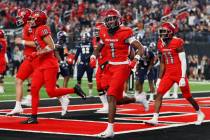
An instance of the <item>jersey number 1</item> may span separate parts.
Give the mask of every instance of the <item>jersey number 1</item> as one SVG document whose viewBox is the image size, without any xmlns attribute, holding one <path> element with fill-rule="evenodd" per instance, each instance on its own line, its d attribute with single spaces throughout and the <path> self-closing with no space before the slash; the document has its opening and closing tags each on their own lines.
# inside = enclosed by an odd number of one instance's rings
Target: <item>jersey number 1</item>
<svg viewBox="0 0 210 140">
<path fill-rule="evenodd" d="M 114 43 L 112 42 L 111 41 L 110 46 L 112 58 L 115 58 L 115 52 Z"/>
</svg>

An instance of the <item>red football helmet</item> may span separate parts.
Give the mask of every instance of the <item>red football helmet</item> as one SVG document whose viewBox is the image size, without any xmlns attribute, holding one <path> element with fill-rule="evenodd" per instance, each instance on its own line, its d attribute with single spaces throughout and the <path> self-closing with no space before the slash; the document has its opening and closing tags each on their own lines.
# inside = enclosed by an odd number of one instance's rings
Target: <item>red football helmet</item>
<svg viewBox="0 0 210 140">
<path fill-rule="evenodd" d="M 32 11 L 33 10 L 26 8 L 22 8 L 24 9 L 19 9 L 17 13 L 16 20 L 16 24 L 18 27 L 21 26 L 25 25 L 29 19 L 31 15 Z"/>
<path fill-rule="evenodd" d="M 47 22 L 47 16 L 45 12 L 41 11 L 34 11 L 33 13 L 32 11 L 31 20 L 31 27 L 36 27 L 41 25 L 45 25 Z"/>
<path fill-rule="evenodd" d="M 0 38 L 4 38 L 4 32 L 1 28 L 0 31 Z"/>
<path fill-rule="evenodd" d="M 105 20 L 104 18 L 105 25 L 106 25 L 108 29 L 113 29 L 120 26 L 121 24 L 121 16 L 119 12 L 120 11 L 118 11 L 114 9 L 110 9 L 106 11 L 105 16 Z"/>
<path fill-rule="evenodd" d="M 158 31 L 159 37 L 160 37 L 164 39 L 168 39 L 172 38 L 175 32 L 176 32 L 176 28 L 175 25 L 171 24 L 173 23 L 168 22 L 164 22 L 161 26 L 161 29 L 160 27 Z"/>
</svg>

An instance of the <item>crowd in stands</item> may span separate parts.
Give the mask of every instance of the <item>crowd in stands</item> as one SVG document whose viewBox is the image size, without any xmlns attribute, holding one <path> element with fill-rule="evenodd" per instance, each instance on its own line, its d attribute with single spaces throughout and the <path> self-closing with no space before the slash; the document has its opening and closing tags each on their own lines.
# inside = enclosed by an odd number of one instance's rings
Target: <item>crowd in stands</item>
<svg viewBox="0 0 210 140">
<path fill-rule="evenodd" d="M 55 40 L 56 34 L 59 30 L 65 30 L 68 35 L 68 41 L 69 47 L 75 47 L 79 41 L 81 32 L 92 32 L 96 22 L 102 22 L 104 11 L 109 8 L 115 8 L 119 10 L 122 16 L 123 23 L 133 28 L 138 38 L 145 46 L 152 41 L 157 41 L 157 27 L 159 26 L 160 22 L 165 20 L 173 22 L 177 27 L 181 36 L 185 39 L 186 42 L 201 41 L 210 43 L 210 21 L 208 17 L 210 14 L 209 2 L 205 0 L 8 0 L 0 0 L 0 28 L 7 29 L 16 29 L 15 20 L 16 13 L 18 8 L 26 7 L 35 10 L 42 10 L 47 13 L 49 18 L 48 22 Z M 195 56 L 189 56 L 189 63 L 190 69 L 188 75 L 194 79 L 198 79 L 195 73 L 204 74 L 204 65 L 209 64 L 209 60 L 205 57 L 198 63 Z M 14 39 L 9 38 L 9 43 L 9 52 L 14 53 Z M 197 72 L 193 69 L 197 66 Z M 12 54 L 8 54 L 10 57 L 12 59 Z M 199 72 L 198 68 L 201 72 Z M 201 75 L 201 79 L 203 79 Z"/>
</svg>

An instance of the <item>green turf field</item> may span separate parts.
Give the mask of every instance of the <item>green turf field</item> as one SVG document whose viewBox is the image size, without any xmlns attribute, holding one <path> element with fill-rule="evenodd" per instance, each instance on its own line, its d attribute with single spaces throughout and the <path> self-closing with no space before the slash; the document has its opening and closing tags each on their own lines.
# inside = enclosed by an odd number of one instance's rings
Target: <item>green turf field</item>
<svg viewBox="0 0 210 140">
<path fill-rule="evenodd" d="M 5 77 L 5 94 L 0 94 L 0 100 L 14 100 L 15 98 L 15 81 L 14 77 Z M 190 82 L 191 91 L 193 92 L 200 91 L 210 91 L 210 82 Z M 85 92 L 89 91 L 88 90 L 87 84 L 87 80 L 83 80 L 82 82 L 82 86 Z M 44 88 L 42 88 L 41 91 L 41 97 L 44 98 L 48 98 L 48 97 L 45 92 Z M 69 83 L 69 87 L 73 87 L 76 83 L 76 80 L 71 80 Z M 149 90 L 147 82 L 145 82 L 144 90 L 145 92 Z M 94 82 L 94 87 L 93 91 L 94 95 L 98 95 L 97 94 L 95 83 L 95 80 Z M 26 81 L 24 84 L 24 95 L 26 95 Z M 59 80 L 59 85 L 62 86 L 62 79 Z"/>
</svg>

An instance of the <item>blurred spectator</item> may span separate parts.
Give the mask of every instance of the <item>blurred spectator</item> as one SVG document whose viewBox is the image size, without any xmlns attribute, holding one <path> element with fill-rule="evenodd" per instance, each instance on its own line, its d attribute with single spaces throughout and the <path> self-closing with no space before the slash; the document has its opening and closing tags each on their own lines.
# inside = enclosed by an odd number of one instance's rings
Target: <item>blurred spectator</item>
<svg viewBox="0 0 210 140">
<path fill-rule="evenodd" d="M 138 39 L 146 46 L 151 42 L 155 42 L 157 39 L 157 29 L 162 21 L 169 21 L 175 23 L 179 32 L 178 36 L 181 36 L 187 43 L 200 42 L 210 43 L 210 22 L 209 18 L 210 14 L 209 5 L 203 0 L 35 0 L 5 0 L 0 2 L 0 28 L 9 29 L 7 35 L 15 37 L 17 33 L 22 33 L 12 29 L 16 28 L 15 23 L 15 17 L 18 8 L 26 7 L 35 10 L 42 10 L 46 12 L 49 18 L 48 23 L 50 26 L 54 40 L 58 31 L 65 30 L 68 35 L 68 49 L 74 48 L 78 45 L 80 33 L 85 32 L 90 32 L 91 35 L 96 22 L 103 21 L 105 11 L 109 8 L 115 8 L 121 12 L 123 23 L 133 28 Z M 198 56 L 189 56 L 189 77 L 192 79 L 203 79 L 202 76 L 204 72 L 204 57 L 201 63 L 199 61 Z M 8 39 L 8 43 L 11 51 L 7 54 L 12 54 L 13 49 L 13 39 Z"/>
<path fill-rule="evenodd" d="M 23 56 L 22 51 L 19 50 L 19 47 L 16 46 L 14 49 L 13 54 L 13 56 L 12 61 L 13 59 L 12 63 L 13 63 L 12 75 L 13 77 L 16 73 L 17 72 L 22 60 L 23 60 Z"/>
</svg>

